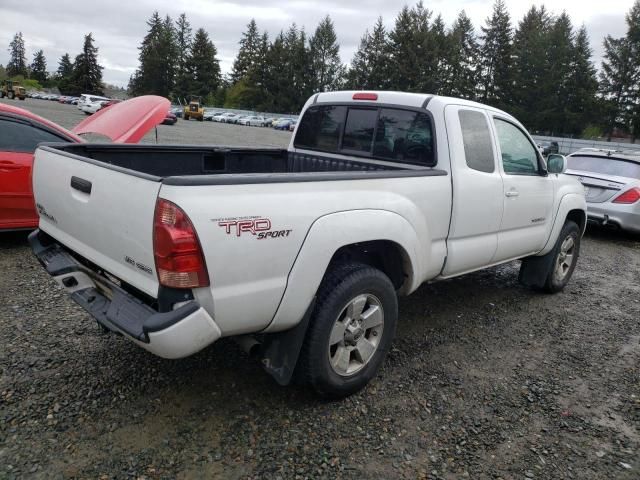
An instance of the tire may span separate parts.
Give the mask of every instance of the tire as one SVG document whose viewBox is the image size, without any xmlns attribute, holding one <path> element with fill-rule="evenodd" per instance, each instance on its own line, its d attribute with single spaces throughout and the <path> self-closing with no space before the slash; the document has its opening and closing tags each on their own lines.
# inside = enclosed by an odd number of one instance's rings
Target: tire
<svg viewBox="0 0 640 480">
<path fill-rule="evenodd" d="M 15 96 L 15 93 L 13 91 L 9 91 L 7 95 L 8 98 L 13 100 Z"/>
<path fill-rule="evenodd" d="M 581 236 L 579 226 L 571 220 L 567 220 L 560 233 L 552 250 L 542 257 L 531 257 L 524 260 L 521 268 L 520 277 L 521 283 L 531 286 L 536 289 L 548 293 L 557 293 L 563 290 L 571 278 L 576 266 L 579 257 Z"/>
<path fill-rule="evenodd" d="M 184 115 L 184 120 L 188 121 L 189 119 L 189 115 L 184 114 L 186 115 Z"/>
<path fill-rule="evenodd" d="M 310 386 L 322 397 L 335 399 L 346 397 L 362 389 L 377 373 L 391 345 L 395 333 L 398 314 L 398 302 L 393 284 L 383 272 L 367 265 L 349 263 L 332 268 L 325 276 L 318 290 L 316 302 L 298 362 L 297 377 Z M 354 322 L 349 316 L 354 316 L 359 320 Z M 370 320 L 365 324 L 365 316 Z"/>
</svg>

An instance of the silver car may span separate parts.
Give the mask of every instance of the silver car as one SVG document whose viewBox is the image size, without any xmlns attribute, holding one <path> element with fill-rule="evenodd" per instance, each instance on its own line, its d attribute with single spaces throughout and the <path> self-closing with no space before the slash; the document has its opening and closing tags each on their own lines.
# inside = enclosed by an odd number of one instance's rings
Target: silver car
<svg viewBox="0 0 640 480">
<path fill-rule="evenodd" d="M 640 234 L 640 151 L 636 152 L 594 149 L 581 149 L 567 157 L 567 174 L 576 176 L 584 186 L 588 212 L 588 220 L 604 226 L 609 226 Z"/>
</svg>

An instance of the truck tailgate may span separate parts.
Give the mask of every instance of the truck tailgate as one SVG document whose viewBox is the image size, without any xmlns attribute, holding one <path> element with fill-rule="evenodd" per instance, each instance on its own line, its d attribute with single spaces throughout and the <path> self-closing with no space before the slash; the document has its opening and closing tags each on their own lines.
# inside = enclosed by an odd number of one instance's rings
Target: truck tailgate
<svg viewBox="0 0 640 480">
<path fill-rule="evenodd" d="M 40 216 L 39 227 L 71 250 L 94 263 L 113 276 L 123 280 L 156 299 L 158 284 L 153 254 L 153 242 L 152 235 L 155 204 L 161 184 L 159 178 L 116 167 L 89 159 L 85 159 L 44 146 L 36 150 L 33 172 L 33 188 L 36 205 Z"/>
</svg>

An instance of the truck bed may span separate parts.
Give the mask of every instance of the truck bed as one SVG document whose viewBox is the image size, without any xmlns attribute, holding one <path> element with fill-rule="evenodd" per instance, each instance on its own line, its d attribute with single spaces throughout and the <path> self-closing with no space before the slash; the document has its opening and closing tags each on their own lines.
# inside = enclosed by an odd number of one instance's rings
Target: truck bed
<svg viewBox="0 0 640 480">
<path fill-rule="evenodd" d="M 368 159 L 348 159 L 328 154 L 306 154 L 274 148 L 254 148 L 210 146 L 156 145 L 74 144 L 48 144 L 40 147 L 46 150 L 53 149 L 56 153 L 117 170 L 126 169 L 126 173 L 169 184 L 177 185 L 245 183 L 266 183 L 276 181 L 317 181 L 325 179 L 338 179 L 345 176 L 350 179 L 363 178 L 435 175 L 446 173 L 428 167 Z M 324 176 L 317 173 L 331 174 Z"/>
</svg>

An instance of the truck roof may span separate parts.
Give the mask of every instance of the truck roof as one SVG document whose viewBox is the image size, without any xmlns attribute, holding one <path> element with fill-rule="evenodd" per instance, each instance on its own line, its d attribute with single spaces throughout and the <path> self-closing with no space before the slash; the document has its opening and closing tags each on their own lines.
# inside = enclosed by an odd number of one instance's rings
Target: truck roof
<svg viewBox="0 0 640 480">
<path fill-rule="evenodd" d="M 490 110 L 507 116 L 513 118 L 511 115 L 503 111 L 487 105 L 465 99 L 421 93 L 411 93 L 395 91 L 362 91 L 350 90 L 348 91 L 324 92 L 312 96 L 307 105 L 317 103 L 351 103 L 359 101 L 358 99 L 354 99 L 354 95 L 374 95 L 378 97 L 374 100 L 370 100 L 386 104 L 400 105 L 418 108 L 425 108 L 428 104 L 435 103 L 439 103 L 443 106 L 451 104 L 462 105 Z M 360 100 L 369 100 L 365 97 Z"/>
</svg>

